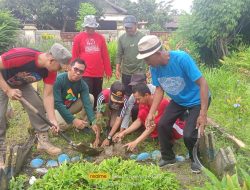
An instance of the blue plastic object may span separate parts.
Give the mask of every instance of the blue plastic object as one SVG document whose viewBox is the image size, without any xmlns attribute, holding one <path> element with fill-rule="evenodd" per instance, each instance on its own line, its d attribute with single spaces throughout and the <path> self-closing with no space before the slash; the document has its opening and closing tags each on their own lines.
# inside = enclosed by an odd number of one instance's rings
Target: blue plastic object
<svg viewBox="0 0 250 190">
<path fill-rule="evenodd" d="M 185 158 L 182 156 L 176 155 L 175 159 L 176 157 L 176 161 L 181 162 L 185 161 Z"/>
<path fill-rule="evenodd" d="M 158 150 L 154 150 L 151 154 L 153 160 L 160 160 L 161 158 L 161 152 Z"/>
<path fill-rule="evenodd" d="M 62 154 L 58 156 L 58 163 L 61 164 L 65 162 L 69 162 L 70 160 L 69 156 L 66 154 Z"/>
<path fill-rule="evenodd" d="M 34 168 L 38 168 L 42 166 L 44 162 L 45 161 L 40 158 L 36 158 L 32 160 L 30 164 L 31 167 Z"/>
<path fill-rule="evenodd" d="M 76 156 L 71 158 L 71 162 L 76 162 L 80 160 L 80 156 Z"/>
<path fill-rule="evenodd" d="M 58 162 L 55 160 L 49 160 L 48 162 L 47 160 L 46 167 L 57 167 L 58 166 Z"/>
<path fill-rule="evenodd" d="M 144 153 L 141 153 L 137 156 L 136 160 L 139 161 L 143 161 L 148 159 L 152 156 L 148 153 L 146 152 L 142 152 Z"/>
<path fill-rule="evenodd" d="M 93 160 L 93 158 L 89 156 L 88 155 L 86 158 L 83 159 L 89 162 L 92 162 Z"/>
<path fill-rule="evenodd" d="M 136 154 L 132 154 L 131 156 L 130 154 L 130 159 L 131 159 L 135 160 L 137 157 L 137 155 Z"/>
</svg>

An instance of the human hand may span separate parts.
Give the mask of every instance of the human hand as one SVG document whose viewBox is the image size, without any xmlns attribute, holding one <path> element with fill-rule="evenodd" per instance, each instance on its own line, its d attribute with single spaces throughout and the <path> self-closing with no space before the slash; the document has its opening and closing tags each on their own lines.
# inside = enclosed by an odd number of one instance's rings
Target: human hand
<svg viewBox="0 0 250 190">
<path fill-rule="evenodd" d="M 13 100 L 20 100 L 20 99 L 22 96 L 22 91 L 18 89 L 9 89 L 6 93 L 9 98 Z"/>
<path fill-rule="evenodd" d="M 125 136 L 125 132 L 121 131 L 123 132 L 119 132 L 114 135 L 112 139 L 114 142 L 120 142 Z"/>
<path fill-rule="evenodd" d="M 109 146 L 110 145 L 110 141 L 106 138 L 102 143 L 101 147 Z"/>
<path fill-rule="evenodd" d="M 131 141 L 133 142 L 130 142 L 124 145 L 123 147 L 127 147 L 127 150 L 130 151 L 134 151 L 137 145 L 137 142 L 135 141 Z"/>
<path fill-rule="evenodd" d="M 78 129 L 82 129 L 86 127 L 88 123 L 88 122 L 85 121 L 77 118 L 76 117 L 73 121 L 73 126 Z"/>
<path fill-rule="evenodd" d="M 203 136 L 205 132 L 205 128 L 207 123 L 207 116 L 204 114 L 200 114 L 197 119 L 196 126 L 197 129 L 199 129 L 201 137 L 202 136 Z"/>
<path fill-rule="evenodd" d="M 155 126 L 154 118 L 153 114 L 151 114 L 149 113 L 146 119 L 145 124 L 146 129 L 149 129 Z"/>
<path fill-rule="evenodd" d="M 100 136 L 100 130 L 99 126 L 97 126 L 96 124 L 91 127 L 94 132 L 96 135 L 96 136 Z"/>
<path fill-rule="evenodd" d="M 99 146 L 100 142 L 100 138 L 98 138 L 100 137 L 96 138 L 92 145 L 93 145 L 93 148 L 97 148 Z"/>
<path fill-rule="evenodd" d="M 60 126 L 59 128 L 58 124 L 56 120 L 52 120 L 49 122 L 52 122 L 50 123 L 54 125 L 50 127 L 50 131 L 51 130 L 53 134 L 57 135 L 60 129 Z"/>
</svg>

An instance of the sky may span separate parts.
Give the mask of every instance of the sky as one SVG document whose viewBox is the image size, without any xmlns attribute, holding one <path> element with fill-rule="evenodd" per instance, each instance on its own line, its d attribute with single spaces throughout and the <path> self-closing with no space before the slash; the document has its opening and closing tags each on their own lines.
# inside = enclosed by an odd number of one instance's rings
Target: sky
<svg viewBox="0 0 250 190">
<path fill-rule="evenodd" d="M 193 0 L 174 0 L 173 4 L 173 8 L 180 10 L 183 10 L 187 12 L 190 12 L 190 10 L 192 3 Z"/>
</svg>

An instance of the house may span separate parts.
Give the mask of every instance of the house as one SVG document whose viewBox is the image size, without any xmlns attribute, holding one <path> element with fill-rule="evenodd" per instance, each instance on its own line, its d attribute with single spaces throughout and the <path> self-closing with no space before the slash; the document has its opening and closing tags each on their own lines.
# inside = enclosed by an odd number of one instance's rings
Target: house
<svg viewBox="0 0 250 190">
<path fill-rule="evenodd" d="M 102 5 L 103 13 L 103 14 L 99 20 L 99 23 L 100 25 L 98 29 L 101 30 L 117 30 L 122 29 L 122 22 L 124 18 L 127 14 L 127 10 L 112 3 L 108 0 L 103 0 L 105 1 L 99 1 L 100 5 L 101 7 Z"/>
</svg>

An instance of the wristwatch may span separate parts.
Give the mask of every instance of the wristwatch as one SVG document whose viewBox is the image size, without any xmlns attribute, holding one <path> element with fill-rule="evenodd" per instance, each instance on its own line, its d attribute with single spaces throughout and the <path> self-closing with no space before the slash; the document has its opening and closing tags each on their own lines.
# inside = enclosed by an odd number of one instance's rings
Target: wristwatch
<svg viewBox="0 0 250 190">
<path fill-rule="evenodd" d="M 112 139 L 112 138 L 109 134 L 107 138 L 110 142 Z"/>
</svg>

